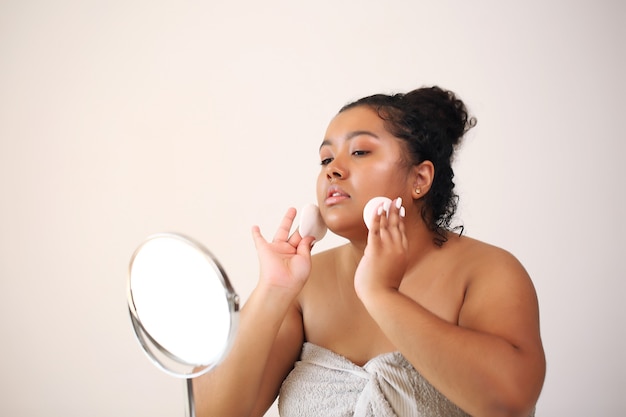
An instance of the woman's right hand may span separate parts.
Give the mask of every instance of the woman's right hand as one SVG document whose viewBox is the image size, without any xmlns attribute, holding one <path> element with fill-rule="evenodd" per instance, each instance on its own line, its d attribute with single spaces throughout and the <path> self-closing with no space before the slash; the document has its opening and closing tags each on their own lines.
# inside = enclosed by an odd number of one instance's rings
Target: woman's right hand
<svg viewBox="0 0 626 417">
<path fill-rule="evenodd" d="M 262 235 L 258 226 L 252 227 L 252 233 L 260 265 L 260 279 L 259 284 L 284 289 L 293 292 L 293 296 L 297 295 L 303 287 L 310 273 L 311 267 L 311 249 L 314 239 L 310 236 L 302 238 L 297 230 L 290 237 L 289 234 L 296 215 L 295 208 L 289 208 L 286 213 L 272 241 L 268 242 Z"/>
<path fill-rule="evenodd" d="M 294 301 L 308 278 L 311 268 L 311 253 L 312 237 L 302 238 L 298 232 L 288 236 L 297 212 L 291 207 L 284 216 L 272 241 L 268 243 L 256 225 L 251 229 L 260 265 L 260 277 L 257 285 L 241 310 L 236 339 L 231 349 L 220 365 L 206 374 L 194 379 L 194 395 L 197 416 L 242 416 L 263 415 L 273 402 L 282 382 L 296 361 L 304 339 L 301 315 Z"/>
</svg>

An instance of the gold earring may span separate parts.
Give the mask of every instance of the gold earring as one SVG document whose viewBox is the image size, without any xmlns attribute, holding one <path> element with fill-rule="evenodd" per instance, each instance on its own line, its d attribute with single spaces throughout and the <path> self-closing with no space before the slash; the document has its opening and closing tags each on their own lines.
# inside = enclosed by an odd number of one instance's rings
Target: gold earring
<svg viewBox="0 0 626 417">
<path fill-rule="evenodd" d="M 421 192 L 420 188 L 416 188 L 415 190 L 416 194 L 421 194 Z"/>
</svg>

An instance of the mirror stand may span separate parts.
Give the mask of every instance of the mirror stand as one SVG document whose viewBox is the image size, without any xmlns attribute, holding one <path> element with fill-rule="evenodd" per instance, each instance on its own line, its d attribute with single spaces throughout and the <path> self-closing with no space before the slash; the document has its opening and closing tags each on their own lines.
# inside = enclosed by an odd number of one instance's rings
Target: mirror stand
<svg viewBox="0 0 626 417">
<path fill-rule="evenodd" d="M 195 417 L 195 408 L 192 378 L 188 378 L 184 380 L 185 402 L 185 417 Z"/>
<path fill-rule="evenodd" d="M 192 239 L 173 233 L 162 233 L 151 236 L 139 246 L 131 258 L 127 286 L 127 301 L 132 327 L 136 337 L 144 352 L 156 367 L 173 376 L 184 379 L 185 417 L 195 417 L 195 409 L 192 379 L 211 370 L 227 355 L 235 336 L 239 310 L 239 299 L 217 259 L 204 247 Z"/>
</svg>

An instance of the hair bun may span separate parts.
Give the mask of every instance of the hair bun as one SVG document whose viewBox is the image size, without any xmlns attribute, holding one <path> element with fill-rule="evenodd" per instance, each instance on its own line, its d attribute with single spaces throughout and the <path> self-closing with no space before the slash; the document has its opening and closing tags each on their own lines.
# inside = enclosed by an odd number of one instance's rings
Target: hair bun
<svg viewBox="0 0 626 417">
<path fill-rule="evenodd" d="M 419 88 L 405 94 L 403 98 L 407 117 L 418 119 L 413 121 L 412 125 L 436 134 L 442 140 L 452 146 L 456 146 L 467 131 L 476 125 L 476 119 L 470 116 L 464 103 L 451 91 L 445 90 L 437 86 Z"/>
</svg>

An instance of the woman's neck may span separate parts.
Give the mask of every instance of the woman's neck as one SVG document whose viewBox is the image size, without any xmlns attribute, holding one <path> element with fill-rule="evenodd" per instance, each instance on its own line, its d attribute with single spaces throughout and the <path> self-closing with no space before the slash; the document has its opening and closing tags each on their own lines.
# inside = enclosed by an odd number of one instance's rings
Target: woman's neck
<svg viewBox="0 0 626 417">
<path fill-rule="evenodd" d="M 441 248 L 436 245 L 434 240 L 436 236 L 435 232 L 430 231 L 423 222 L 419 221 L 411 224 L 407 224 L 405 228 L 405 232 L 407 236 L 409 257 L 410 261 L 409 268 L 420 262 L 425 256 L 433 250 Z M 342 251 L 342 266 L 346 272 L 350 270 L 354 272 L 364 253 L 367 243 L 367 239 L 351 239 Z"/>
</svg>

